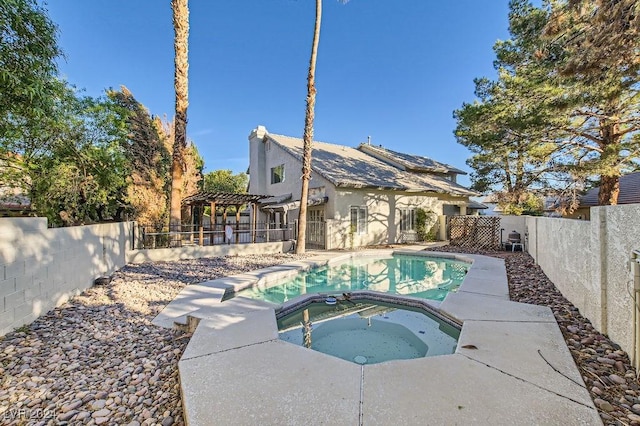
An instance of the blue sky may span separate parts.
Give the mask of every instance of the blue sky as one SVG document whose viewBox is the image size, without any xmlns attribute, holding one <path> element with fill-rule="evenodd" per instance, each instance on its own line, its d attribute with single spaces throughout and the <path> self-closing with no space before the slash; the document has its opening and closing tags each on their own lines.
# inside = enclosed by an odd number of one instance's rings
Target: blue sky
<svg viewBox="0 0 640 426">
<path fill-rule="evenodd" d="M 354 146 L 371 136 L 372 142 L 402 152 L 427 156 L 469 171 L 465 163 L 469 151 L 455 142 L 453 110 L 473 100 L 473 78 L 483 76 L 494 77 L 492 46 L 497 39 L 507 39 L 508 0 L 467 0 L 445 1 L 409 0 L 352 0 L 346 4 L 333 0 L 325 0 L 317 69 L 316 140 Z M 314 0 L 190 0 L 188 137 L 194 141 L 205 160 L 205 171 L 228 168 L 235 172 L 246 171 L 248 164 L 248 134 L 261 123 L 271 132 L 301 137 L 303 132 L 307 73 L 315 10 Z M 62 75 L 89 95 L 98 96 L 107 88 L 125 85 L 154 115 L 173 117 L 174 102 L 173 81 L 173 35 L 170 0 L 50 0 L 46 6 L 53 21 L 58 25 L 65 58 L 59 62 Z"/>
</svg>

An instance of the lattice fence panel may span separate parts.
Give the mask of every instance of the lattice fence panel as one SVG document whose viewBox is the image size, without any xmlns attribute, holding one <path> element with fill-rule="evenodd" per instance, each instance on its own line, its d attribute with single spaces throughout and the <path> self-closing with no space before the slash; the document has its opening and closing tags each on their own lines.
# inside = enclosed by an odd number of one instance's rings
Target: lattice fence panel
<svg viewBox="0 0 640 426">
<path fill-rule="evenodd" d="M 450 245 L 458 246 L 476 249 L 500 249 L 500 243 L 499 235 L 500 225 L 500 217 L 470 216 L 448 216 L 449 224 L 449 235 Z"/>
</svg>

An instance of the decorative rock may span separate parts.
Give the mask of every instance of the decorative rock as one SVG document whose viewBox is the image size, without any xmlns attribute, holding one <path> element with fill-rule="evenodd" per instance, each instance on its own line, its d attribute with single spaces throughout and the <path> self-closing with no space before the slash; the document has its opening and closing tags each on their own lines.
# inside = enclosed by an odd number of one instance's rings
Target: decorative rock
<svg viewBox="0 0 640 426">
<path fill-rule="evenodd" d="M 612 374 L 608 376 L 611 381 L 618 384 L 626 384 L 626 380 L 623 378 L 615 374 Z"/>
<path fill-rule="evenodd" d="M 105 407 L 106 403 L 107 402 L 103 399 L 98 399 L 100 400 L 95 400 L 91 405 L 92 410 L 99 410 Z"/>
<path fill-rule="evenodd" d="M 78 412 L 74 410 L 70 410 L 72 411 L 64 412 L 57 417 L 59 421 L 64 422 L 71 420 Z"/>
<path fill-rule="evenodd" d="M 61 408 L 61 411 L 64 413 L 74 410 L 79 407 L 83 404 L 81 400 L 77 400 L 65 405 L 64 404 Z"/>
<path fill-rule="evenodd" d="M 161 424 L 163 426 L 170 426 L 174 424 L 174 420 L 173 417 L 169 416 L 168 416 L 164 418 Z M 631 416 L 630 414 L 629 416 Z"/>
<path fill-rule="evenodd" d="M 76 420 L 78 420 L 78 421 L 87 419 L 90 417 L 91 413 L 86 411 L 82 411 L 84 412 L 81 412 L 77 415 Z"/>
<path fill-rule="evenodd" d="M 108 415 L 112 412 L 108 409 L 102 409 L 98 411 L 96 411 L 93 413 L 92 414 L 92 418 L 105 417 L 110 416 Z"/>
<path fill-rule="evenodd" d="M 98 392 L 95 396 L 95 399 L 106 399 L 108 397 L 108 393 L 104 391 L 100 391 L 102 392 Z"/>
<path fill-rule="evenodd" d="M 614 360 L 609 358 L 603 357 L 598 357 L 597 360 L 598 362 L 610 365 L 613 365 L 617 362 Z"/>
<path fill-rule="evenodd" d="M 82 403 L 85 404 L 88 402 L 92 401 L 94 398 L 94 396 L 90 394 L 88 394 L 82 399 Z"/>
<path fill-rule="evenodd" d="M 94 281 L 94 285 L 98 286 L 102 286 L 107 285 L 111 282 L 111 277 L 107 277 L 103 276 L 101 277 L 97 277 Z"/>
<path fill-rule="evenodd" d="M 607 412 L 609 412 L 614 411 L 614 407 L 607 401 L 603 400 L 599 398 L 595 398 L 594 401 L 595 405 L 601 410 Z"/>
</svg>

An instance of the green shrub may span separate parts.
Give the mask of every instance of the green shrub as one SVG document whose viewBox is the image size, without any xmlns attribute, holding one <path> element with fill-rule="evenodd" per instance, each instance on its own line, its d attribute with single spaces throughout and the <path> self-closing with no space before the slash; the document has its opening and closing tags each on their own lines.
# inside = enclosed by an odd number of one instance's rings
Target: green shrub
<svg viewBox="0 0 640 426">
<path fill-rule="evenodd" d="M 418 208 L 416 211 L 416 230 L 419 241 L 435 241 L 435 230 L 434 226 L 436 222 L 437 218 L 435 213 L 430 210 L 426 210 L 422 208 Z"/>
</svg>

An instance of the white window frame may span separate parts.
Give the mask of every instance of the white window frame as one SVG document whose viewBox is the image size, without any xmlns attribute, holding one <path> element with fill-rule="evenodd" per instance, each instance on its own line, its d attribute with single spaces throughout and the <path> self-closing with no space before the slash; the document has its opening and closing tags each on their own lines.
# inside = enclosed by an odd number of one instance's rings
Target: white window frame
<svg viewBox="0 0 640 426">
<path fill-rule="evenodd" d="M 412 207 L 403 208 L 399 209 L 400 215 L 400 232 L 411 232 L 416 231 L 416 209 Z"/>
<path fill-rule="evenodd" d="M 366 234 L 368 231 L 368 210 L 366 206 L 350 206 L 350 225 L 353 232 L 359 235 Z M 355 224 L 354 221 L 354 211 L 355 213 Z"/>
<path fill-rule="evenodd" d="M 283 163 L 279 165 L 271 168 L 271 184 L 276 184 L 281 183 L 285 181 L 285 167 Z M 282 172 L 280 176 L 279 175 L 280 179 L 281 180 L 275 181 L 275 177 L 277 176 L 275 173 L 276 169 L 277 169 L 281 168 Z"/>
</svg>

